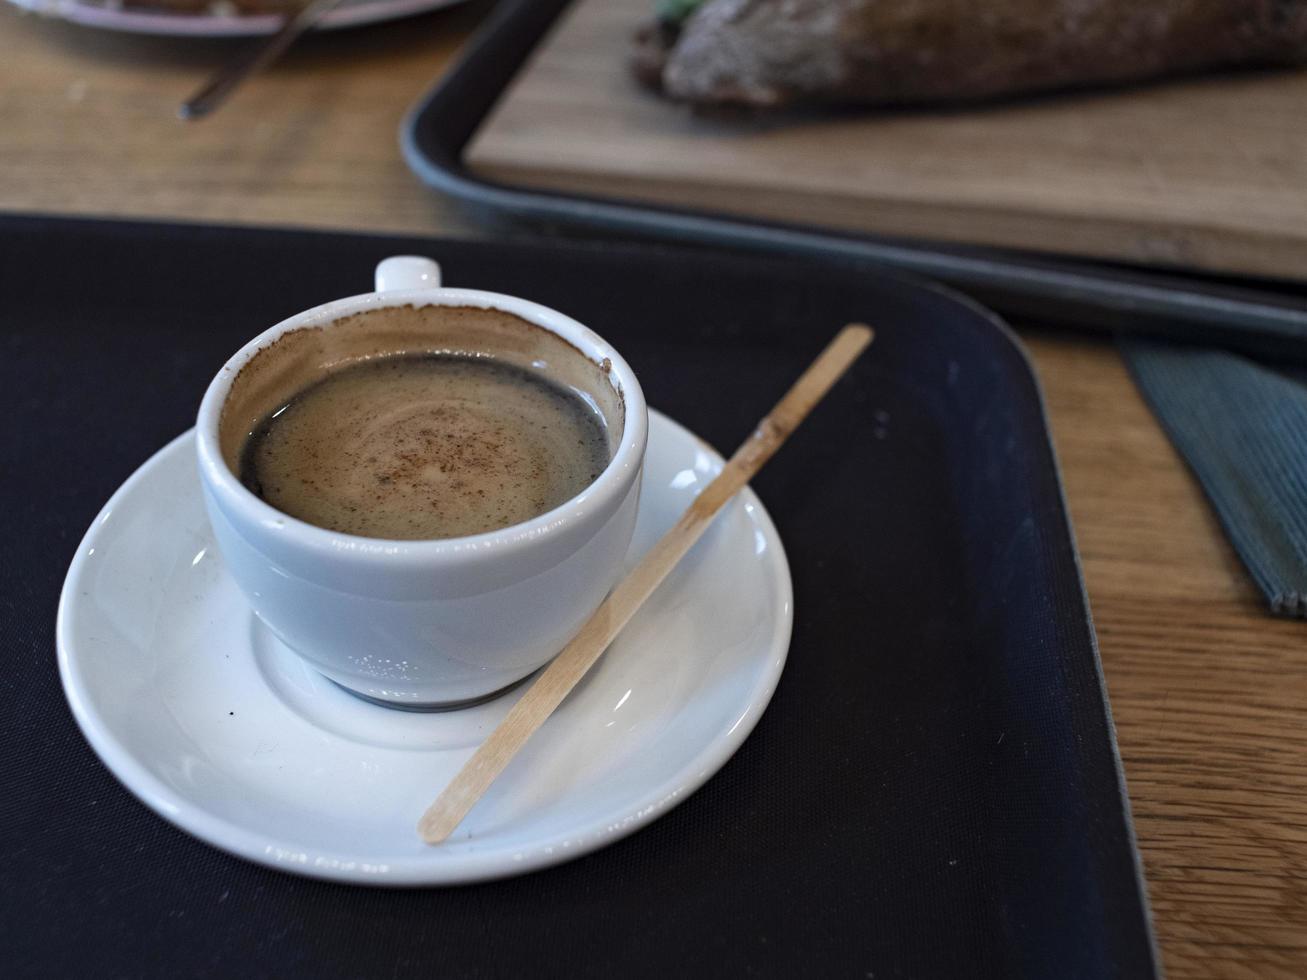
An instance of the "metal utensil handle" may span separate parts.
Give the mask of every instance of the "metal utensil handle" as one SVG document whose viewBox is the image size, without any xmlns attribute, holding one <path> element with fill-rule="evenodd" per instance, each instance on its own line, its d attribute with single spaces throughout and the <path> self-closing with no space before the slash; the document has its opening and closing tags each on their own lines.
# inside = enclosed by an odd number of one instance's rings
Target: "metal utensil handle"
<svg viewBox="0 0 1307 980">
<path fill-rule="evenodd" d="M 342 0 L 311 0 L 289 16 L 275 33 L 254 43 L 242 51 L 239 57 L 223 66 L 205 85 L 179 107 L 178 116 L 185 120 L 195 120 L 208 115 L 218 108 L 245 79 L 274 62 L 307 30 L 329 11 L 339 4 Z"/>
</svg>

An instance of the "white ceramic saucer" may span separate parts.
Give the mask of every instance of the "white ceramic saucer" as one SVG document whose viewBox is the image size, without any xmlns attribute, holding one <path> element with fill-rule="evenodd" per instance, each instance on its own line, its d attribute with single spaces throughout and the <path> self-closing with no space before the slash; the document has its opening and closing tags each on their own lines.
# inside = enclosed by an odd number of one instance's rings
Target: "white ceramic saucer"
<svg viewBox="0 0 1307 980">
<path fill-rule="evenodd" d="M 112 0 L 9 0 L 15 5 L 44 16 L 65 20 L 88 27 L 142 34 L 203 37 L 233 37 L 271 34 L 280 27 L 282 19 L 279 15 L 247 14 L 225 9 L 221 0 L 216 0 L 203 12 L 188 12 L 146 9 Z M 465 0 L 343 0 L 339 5 L 322 16 L 316 28 L 328 30 L 351 27 L 406 17 L 454 5 Z"/>
<path fill-rule="evenodd" d="M 313 672 L 254 619 L 217 555 L 200 498 L 193 433 L 184 434 L 151 458 L 112 497 L 85 537 L 69 570 L 59 609 L 57 637 L 61 676 L 74 715 L 97 754 L 127 787 L 163 817 L 205 841 L 244 858 L 296 873 L 357 883 L 430 886 L 502 877 L 554 864 L 596 849 L 646 824 L 689 795 L 724 764 L 750 732 L 769 701 L 784 664 L 791 632 L 792 596 L 788 566 L 773 524 L 752 490 L 734 501 L 447 842 L 433 849 L 418 841 L 414 824 L 424 808 L 510 708 L 523 687 L 485 705 L 443 714 L 405 713 L 360 701 Z M 652 411 L 640 515 L 629 563 L 651 546 L 722 466 L 721 457 L 681 426 Z"/>
</svg>

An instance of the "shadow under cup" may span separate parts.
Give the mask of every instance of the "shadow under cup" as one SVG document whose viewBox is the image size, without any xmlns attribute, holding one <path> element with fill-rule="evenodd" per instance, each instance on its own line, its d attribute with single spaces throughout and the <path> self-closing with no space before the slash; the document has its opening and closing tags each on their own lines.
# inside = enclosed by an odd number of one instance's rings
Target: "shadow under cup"
<svg viewBox="0 0 1307 980">
<path fill-rule="evenodd" d="M 641 391 L 627 364 L 600 338 L 570 318 L 522 300 L 468 290 L 435 290 L 404 297 L 381 294 L 344 300 L 292 318 L 251 342 L 215 378 L 201 406 L 197 440 L 206 508 L 225 565 L 262 623 L 313 667 L 352 693 L 388 706 L 439 711 L 478 702 L 509 688 L 551 659 L 583 625 L 618 578 L 635 526 L 648 417 Z M 580 395 L 603 417 L 611 461 L 588 487 L 562 505 L 527 521 L 488 533 L 435 540 L 395 540 L 354 536 L 307 524 L 273 508 L 240 483 L 240 464 L 250 432 L 293 396 L 335 371 L 362 360 L 401 354 L 485 355 L 540 374 Z"/>
</svg>

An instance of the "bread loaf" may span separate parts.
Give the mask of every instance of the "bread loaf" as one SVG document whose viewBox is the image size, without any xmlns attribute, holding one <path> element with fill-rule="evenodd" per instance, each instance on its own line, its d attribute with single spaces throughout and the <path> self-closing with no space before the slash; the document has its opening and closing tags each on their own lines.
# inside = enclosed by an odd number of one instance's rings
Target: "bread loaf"
<svg viewBox="0 0 1307 980">
<path fill-rule="evenodd" d="M 705 0 L 680 0 L 677 23 L 666 17 L 639 32 L 634 63 L 637 74 L 672 98 L 699 104 L 734 104 L 765 107 L 804 103 L 903 104 L 965 102 L 1072 87 L 1112 85 L 1229 66 L 1300 64 L 1307 60 L 1307 0 Z"/>
</svg>

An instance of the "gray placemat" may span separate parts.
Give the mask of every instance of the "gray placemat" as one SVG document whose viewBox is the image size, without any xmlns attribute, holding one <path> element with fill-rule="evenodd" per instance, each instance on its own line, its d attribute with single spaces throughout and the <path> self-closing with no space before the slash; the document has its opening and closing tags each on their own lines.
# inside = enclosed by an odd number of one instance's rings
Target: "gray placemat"
<svg viewBox="0 0 1307 980">
<path fill-rule="evenodd" d="M 1233 544 L 1275 614 L 1292 617 L 1307 617 L 1307 383 L 1289 374 L 1225 351 L 1122 339 L 1119 346 L 1133 376 L 1169 436 L 1199 480 Z"/>
</svg>

